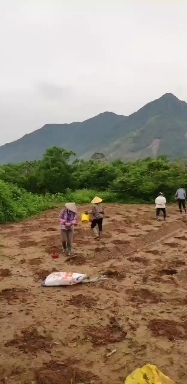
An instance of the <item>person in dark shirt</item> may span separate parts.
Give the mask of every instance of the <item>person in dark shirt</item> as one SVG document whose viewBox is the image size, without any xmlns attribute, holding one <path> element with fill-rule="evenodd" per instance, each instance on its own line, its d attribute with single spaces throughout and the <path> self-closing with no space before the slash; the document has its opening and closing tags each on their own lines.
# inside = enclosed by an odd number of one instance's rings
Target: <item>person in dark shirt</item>
<svg viewBox="0 0 187 384">
<path fill-rule="evenodd" d="M 94 238 L 99 239 L 101 238 L 101 236 L 103 228 L 103 222 L 104 210 L 102 204 L 102 199 L 98 197 L 95 197 L 91 202 L 91 204 L 93 204 L 92 210 L 89 213 L 92 215 L 91 228 L 93 230 L 94 234 Z M 86 214 L 89 212 L 85 212 Z"/>
</svg>

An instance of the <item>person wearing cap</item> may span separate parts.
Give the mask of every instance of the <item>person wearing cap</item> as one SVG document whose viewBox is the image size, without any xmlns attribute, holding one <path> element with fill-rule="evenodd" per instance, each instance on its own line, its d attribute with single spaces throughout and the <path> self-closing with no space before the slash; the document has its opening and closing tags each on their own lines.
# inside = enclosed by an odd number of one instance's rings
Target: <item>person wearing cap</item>
<svg viewBox="0 0 187 384">
<path fill-rule="evenodd" d="M 159 216 L 161 211 L 163 212 L 164 220 L 166 219 L 166 199 L 161 191 L 160 193 L 159 191 L 159 194 L 157 198 L 155 199 L 156 209 L 156 216 L 157 220 L 159 220 Z"/>
<path fill-rule="evenodd" d="M 61 212 L 59 216 L 61 231 L 61 235 L 63 252 L 67 252 L 69 256 L 71 254 L 73 239 L 74 231 L 74 227 L 77 223 L 77 209 L 75 203 L 66 203 L 64 208 Z"/>
<path fill-rule="evenodd" d="M 175 196 L 178 202 L 179 210 L 181 214 L 182 212 L 182 207 L 185 212 L 186 214 L 185 198 L 186 200 L 186 192 L 184 188 L 179 188 L 176 192 Z"/>
<path fill-rule="evenodd" d="M 95 236 L 93 237 L 97 238 L 101 238 L 102 228 L 104 212 L 104 210 L 101 203 L 102 203 L 102 199 L 96 196 L 91 202 L 91 204 L 93 204 L 91 212 L 89 212 L 92 215 L 91 228 L 93 231 Z M 84 212 L 87 213 L 89 213 L 88 212 Z"/>
</svg>

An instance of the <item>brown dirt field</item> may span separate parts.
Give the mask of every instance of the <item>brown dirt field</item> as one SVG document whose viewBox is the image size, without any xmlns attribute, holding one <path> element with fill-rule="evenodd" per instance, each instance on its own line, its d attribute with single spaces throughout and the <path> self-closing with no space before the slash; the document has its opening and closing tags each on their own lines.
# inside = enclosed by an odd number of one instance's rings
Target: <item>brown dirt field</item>
<svg viewBox="0 0 187 384">
<path fill-rule="evenodd" d="M 99 242 L 94 240 L 88 224 L 79 223 L 75 231 L 73 255 L 69 258 L 62 254 L 58 221 L 59 210 L 50 211 L 37 218 L 27 220 L 22 223 L 0 226 L 0 383 L 15 384 L 120 384 L 132 370 L 147 363 L 154 364 L 179 384 L 187 382 L 187 260 L 187 216 L 179 214 L 176 206 L 168 206 L 168 221 L 155 221 L 155 207 L 146 205 L 106 205 L 106 217 L 104 221 L 103 239 Z M 41 282 L 50 272 L 54 271 L 81 272 L 93 277 L 103 274 L 108 275 L 108 280 L 93 284 L 68 287 L 45 288 L 41 286 Z M 59 259 L 51 259 L 51 253 L 59 253 Z M 80 212 L 89 207 L 79 207 Z"/>
</svg>

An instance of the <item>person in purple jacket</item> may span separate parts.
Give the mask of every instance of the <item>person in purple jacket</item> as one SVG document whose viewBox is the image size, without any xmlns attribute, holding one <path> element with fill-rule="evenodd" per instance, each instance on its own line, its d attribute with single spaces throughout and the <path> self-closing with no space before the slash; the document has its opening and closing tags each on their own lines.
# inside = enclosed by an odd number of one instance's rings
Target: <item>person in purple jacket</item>
<svg viewBox="0 0 187 384">
<path fill-rule="evenodd" d="M 61 212 L 59 216 L 61 232 L 62 246 L 63 252 L 67 252 L 69 256 L 70 255 L 72 250 L 73 237 L 74 233 L 74 227 L 77 223 L 77 211 L 76 204 L 74 203 L 66 203 L 64 208 Z"/>
</svg>

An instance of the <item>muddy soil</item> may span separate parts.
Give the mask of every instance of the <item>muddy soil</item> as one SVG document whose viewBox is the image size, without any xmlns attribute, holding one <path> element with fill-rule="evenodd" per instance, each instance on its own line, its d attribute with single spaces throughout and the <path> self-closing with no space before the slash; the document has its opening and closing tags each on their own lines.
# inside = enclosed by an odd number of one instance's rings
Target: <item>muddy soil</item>
<svg viewBox="0 0 187 384">
<path fill-rule="evenodd" d="M 128 205 L 106 204 L 103 237 L 101 241 L 95 241 L 89 225 L 79 223 L 75 230 L 73 253 L 71 258 L 62 253 L 60 235 L 57 218 L 61 208 L 44 213 L 39 218 L 29 219 L 21 223 L 1 226 L 0 267 L 0 328 L 4 330 L 0 334 L 0 383 L 13 384 L 122 384 L 125 378 L 132 370 L 149 362 L 155 365 L 179 384 L 187 382 L 186 362 L 187 358 L 187 276 L 187 216 L 179 214 L 175 205 L 168 207 L 169 216 L 166 222 L 155 220 L 155 206 L 138 205 L 134 206 Z M 104 281 L 67 287 L 44 288 L 40 283 L 53 271 L 80 272 L 92 278 L 104 274 L 109 278 Z M 60 254 L 56 260 L 50 256 L 55 253 Z M 81 206 L 79 212 L 86 210 L 89 206 Z"/>
</svg>

